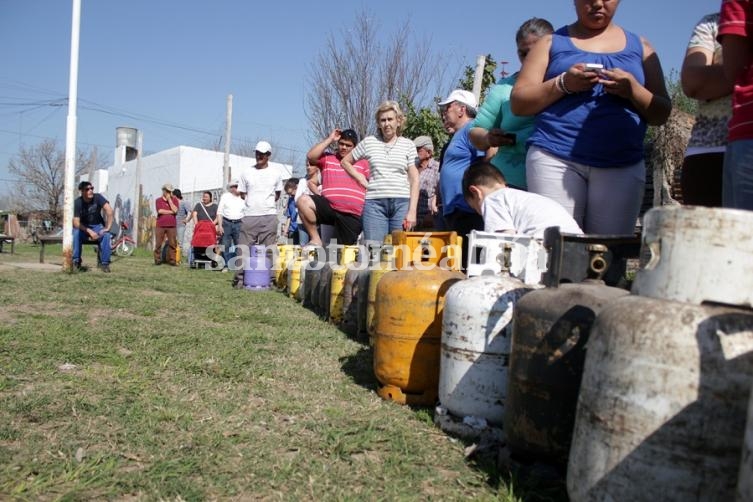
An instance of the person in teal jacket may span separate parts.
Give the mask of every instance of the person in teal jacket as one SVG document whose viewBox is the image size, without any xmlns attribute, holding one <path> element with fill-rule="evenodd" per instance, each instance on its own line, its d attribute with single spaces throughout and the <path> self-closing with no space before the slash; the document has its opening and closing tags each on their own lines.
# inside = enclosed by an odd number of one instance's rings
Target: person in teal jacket
<svg viewBox="0 0 753 502">
<path fill-rule="evenodd" d="M 475 147 L 483 151 L 491 147 L 499 147 L 497 154 L 492 158 L 491 163 L 501 171 L 507 181 L 507 185 L 522 190 L 526 189 L 526 174 L 525 169 L 527 148 L 525 143 L 534 129 L 534 117 L 515 116 L 510 110 L 510 95 L 519 73 L 517 72 L 510 76 L 501 79 L 489 91 L 473 123 L 470 133 L 470 138 Z M 516 34 L 516 40 L 518 56 L 522 63 L 531 47 L 543 36 L 554 32 L 553 26 L 546 19 L 532 18 L 521 24 Z"/>
</svg>

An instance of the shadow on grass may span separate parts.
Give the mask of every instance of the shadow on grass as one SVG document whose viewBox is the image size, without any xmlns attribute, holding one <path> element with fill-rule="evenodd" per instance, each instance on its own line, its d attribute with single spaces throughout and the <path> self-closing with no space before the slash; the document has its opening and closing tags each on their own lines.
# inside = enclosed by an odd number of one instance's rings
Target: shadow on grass
<svg viewBox="0 0 753 502">
<path fill-rule="evenodd" d="M 342 371 L 351 378 L 354 383 L 369 390 L 377 390 L 377 381 L 373 369 L 373 353 L 370 347 L 366 346 L 361 348 L 354 354 L 339 358 Z"/>
</svg>

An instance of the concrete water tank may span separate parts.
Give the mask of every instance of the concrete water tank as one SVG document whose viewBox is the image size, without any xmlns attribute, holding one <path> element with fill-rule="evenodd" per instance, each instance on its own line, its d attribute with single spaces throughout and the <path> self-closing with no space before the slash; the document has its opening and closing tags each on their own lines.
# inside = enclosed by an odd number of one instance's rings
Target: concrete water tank
<svg viewBox="0 0 753 502">
<path fill-rule="evenodd" d="M 123 146 L 125 150 L 125 157 L 124 161 L 128 161 L 136 159 L 138 155 L 138 130 L 130 127 L 116 127 L 116 150 Z"/>
</svg>

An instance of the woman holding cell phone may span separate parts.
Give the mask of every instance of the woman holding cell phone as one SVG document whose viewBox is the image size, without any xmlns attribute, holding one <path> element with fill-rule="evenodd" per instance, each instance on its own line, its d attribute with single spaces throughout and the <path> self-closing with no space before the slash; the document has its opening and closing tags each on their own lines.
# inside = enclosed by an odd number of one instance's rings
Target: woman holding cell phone
<svg viewBox="0 0 753 502">
<path fill-rule="evenodd" d="M 500 80 L 487 93 L 475 119 L 469 136 L 475 147 L 484 151 L 492 147 L 499 147 L 491 162 L 504 176 L 508 187 L 526 190 L 526 182 L 525 161 L 527 149 L 526 142 L 534 129 L 534 117 L 514 115 L 510 109 L 510 94 L 520 72 L 516 72 Z M 531 18 L 523 23 L 516 33 L 517 52 L 520 62 L 524 61 L 531 49 L 541 37 L 550 34 L 555 30 L 549 21 L 539 18 Z"/>
<path fill-rule="evenodd" d="M 574 0 L 577 21 L 541 39 L 531 50 L 524 62 L 511 96 L 511 111 L 518 115 L 536 115 L 535 129 L 528 141 L 529 148 L 526 159 L 526 176 L 529 191 L 551 197 L 567 209 L 585 232 L 593 234 L 633 234 L 643 197 L 645 178 L 643 142 L 647 126 L 665 124 L 671 111 L 671 102 L 665 86 L 663 72 L 657 55 L 647 40 L 612 23 L 620 0 Z"/>
</svg>

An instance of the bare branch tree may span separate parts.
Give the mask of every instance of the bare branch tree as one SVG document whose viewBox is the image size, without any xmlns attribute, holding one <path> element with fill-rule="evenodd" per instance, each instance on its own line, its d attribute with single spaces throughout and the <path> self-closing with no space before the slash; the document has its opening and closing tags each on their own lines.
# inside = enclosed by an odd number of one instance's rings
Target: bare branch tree
<svg viewBox="0 0 753 502">
<path fill-rule="evenodd" d="M 15 210 L 20 212 L 39 211 L 46 212 L 51 220 L 59 222 L 62 216 L 62 209 L 64 194 L 65 151 L 59 149 L 55 140 L 48 139 L 34 146 L 21 148 L 16 156 L 8 162 L 8 170 L 19 178 L 11 199 Z M 104 160 L 95 147 L 85 152 L 78 150 L 76 164 L 76 175 L 90 172 L 104 167 Z"/>
<path fill-rule="evenodd" d="M 309 90 L 306 101 L 306 114 L 312 129 L 312 143 L 327 135 L 335 127 L 349 127 L 355 129 L 361 137 L 375 132 L 374 113 L 381 102 L 387 99 L 408 101 L 418 106 L 430 103 L 447 85 L 445 68 L 437 55 L 432 54 L 430 41 L 413 42 L 408 22 L 399 27 L 383 44 L 377 36 L 382 32 L 374 19 L 365 12 L 359 12 L 345 34 L 339 31 L 329 34 L 324 48 L 309 71 Z"/>
</svg>

